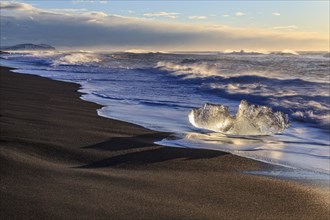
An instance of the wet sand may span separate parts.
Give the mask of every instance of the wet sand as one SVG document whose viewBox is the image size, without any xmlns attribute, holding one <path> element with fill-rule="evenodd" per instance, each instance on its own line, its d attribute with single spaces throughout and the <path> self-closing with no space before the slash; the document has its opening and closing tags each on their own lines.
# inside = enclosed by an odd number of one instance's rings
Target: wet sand
<svg viewBox="0 0 330 220">
<path fill-rule="evenodd" d="M 241 171 L 250 171 L 272 169 L 270 165 L 218 151 L 174 148 L 159 146 L 152 143 L 169 135 L 169 134 L 152 131 L 129 123 L 99 117 L 95 111 L 102 106 L 81 100 L 77 84 L 60 82 L 36 76 L 12 73 L 5 67 L 0 68 L 0 189 L 1 193 L 0 212 L 1 219 L 329 219 L 329 202 L 314 191 L 312 186 L 288 180 L 245 174 Z"/>
</svg>

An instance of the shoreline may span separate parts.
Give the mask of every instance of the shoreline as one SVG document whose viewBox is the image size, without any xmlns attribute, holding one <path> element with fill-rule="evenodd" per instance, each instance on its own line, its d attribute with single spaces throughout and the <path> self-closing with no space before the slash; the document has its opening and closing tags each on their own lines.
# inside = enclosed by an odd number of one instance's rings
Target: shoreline
<svg viewBox="0 0 330 220">
<path fill-rule="evenodd" d="M 111 217 L 119 219 L 169 219 L 177 218 L 184 219 L 217 219 L 221 218 L 276 219 L 292 218 L 307 219 L 327 219 L 329 214 L 329 204 L 319 200 L 309 187 L 290 181 L 241 173 L 244 171 L 254 171 L 263 170 L 273 166 L 219 151 L 165 147 L 153 143 L 169 134 L 149 130 L 140 126 L 99 116 L 96 111 L 101 105 L 81 100 L 78 84 L 57 81 L 33 75 L 11 73 L 9 68 L 1 67 L 0 81 L 1 85 L 0 126 L 1 156 L 1 196 L 0 215 L 5 218 L 34 218 L 38 217 L 49 218 L 100 218 Z"/>
</svg>

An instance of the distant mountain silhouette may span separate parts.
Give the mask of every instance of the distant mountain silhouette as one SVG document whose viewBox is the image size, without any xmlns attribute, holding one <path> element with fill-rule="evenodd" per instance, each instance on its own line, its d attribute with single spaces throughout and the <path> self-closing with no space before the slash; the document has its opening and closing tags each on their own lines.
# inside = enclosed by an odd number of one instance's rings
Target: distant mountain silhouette
<svg viewBox="0 0 330 220">
<path fill-rule="evenodd" d="M 3 50 L 7 51 L 11 50 L 22 51 L 26 51 L 43 50 L 56 50 L 55 48 L 49 45 L 45 44 L 32 44 L 28 43 L 26 44 L 20 44 L 12 46 L 8 46 L 2 47 L 0 49 Z"/>
</svg>

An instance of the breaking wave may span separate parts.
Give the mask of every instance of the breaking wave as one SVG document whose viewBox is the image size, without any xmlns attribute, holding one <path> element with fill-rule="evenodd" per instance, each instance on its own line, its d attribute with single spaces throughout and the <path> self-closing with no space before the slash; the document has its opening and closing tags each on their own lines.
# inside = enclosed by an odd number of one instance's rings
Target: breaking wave
<svg viewBox="0 0 330 220">
<path fill-rule="evenodd" d="M 53 65 L 89 65 L 101 62 L 102 61 L 100 57 L 98 55 L 91 53 L 71 53 L 73 54 L 69 54 L 59 57 L 53 61 Z"/>
<path fill-rule="evenodd" d="M 286 49 L 282 51 L 278 54 L 283 55 L 299 55 L 299 53 L 295 51 L 288 49 Z"/>
<path fill-rule="evenodd" d="M 251 105 L 247 101 L 243 100 L 240 103 L 236 116 L 230 116 L 229 107 L 223 105 L 205 104 L 203 107 L 192 110 L 189 115 L 189 122 L 196 127 L 210 130 L 230 135 L 248 136 L 270 135 L 283 132 L 287 128 L 290 126 L 288 116 L 281 112 L 273 112 L 271 108 L 264 106 Z"/>
<path fill-rule="evenodd" d="M 328 128 L 329 130 L 330 120 L 330 113 L 322 115 L 315 113 L 315 111 L 311 110 L 304 110 L 302 111 L 297 111 L 292 113 L 291 116 L 295 119 L 300 121 L 309 122 L 317 122 L 322 125 L 322 127 Z"/>
<path fill-rule="evenodd" d="M 315 77 L 306 76 L 302 76 L 297 74 L 285 75 L 280 71 L 283 71 L 276 66 L 270 67 L 272 66 L 257 69 L 252 67 L 257 64 L 252 63 L 244 65 L 237 65 L 234 63 L 228 63 L 200 61 L 198 62 L 192 59 L 183 59 L 180 63 L 176 62 L 163 61 L 157 62 L 155 68 L 166 71 L 173 75 L 183 77 L 187 79 L 196 78 L 219 77 L 226 78 L 246 76 L 257 76 L 270 78 L 277 79 L 298 79 L 302 78 L 307 81 L 316 81 Z"/>
<path fill-rule="evenodd" d="M 181 76 L 185 76 L 186 78 L 203 77 L 214 76 L 218 76 L 220 75 L 219 70 L 218 70 L 216 65 L 210 65 L 206 63 L 196 63 L 195 64 L 193 60 L 184 59 L 180 64 L 172 62 L 166 62 L 162 61 L 158 62 L 156 66 L 155 67 L 163 70 L 171 72 L 174 75 Z"/>
</svg>

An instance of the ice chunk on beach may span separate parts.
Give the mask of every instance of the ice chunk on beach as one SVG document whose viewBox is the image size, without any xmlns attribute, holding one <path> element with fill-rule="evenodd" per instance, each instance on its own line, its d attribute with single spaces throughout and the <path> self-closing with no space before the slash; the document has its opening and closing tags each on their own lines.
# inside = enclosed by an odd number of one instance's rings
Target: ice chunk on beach
<svg viewBox="0 0 330 220">
<path fill-rule="evenodd" d="M 203 107 L 194 109 L 189 113 L 189 122 L 196 127 L 210 130 L 230 135 L 269 135 L 283 132 L 290 124 L 287 115 L 281 112 L 273 112 L 270 107 L 264 106 L 253 105 L 244 100 L 241 100 L 236 116 L 230 116 L 229 107 L 223 105 L 219 105 L 206 103 Z"/>
</svg>

